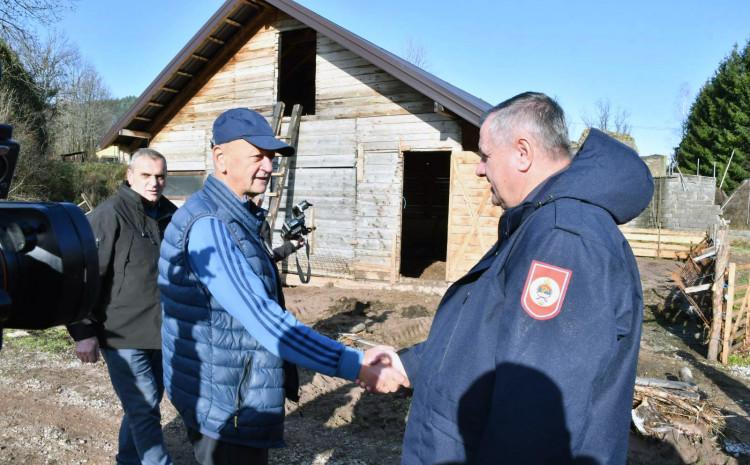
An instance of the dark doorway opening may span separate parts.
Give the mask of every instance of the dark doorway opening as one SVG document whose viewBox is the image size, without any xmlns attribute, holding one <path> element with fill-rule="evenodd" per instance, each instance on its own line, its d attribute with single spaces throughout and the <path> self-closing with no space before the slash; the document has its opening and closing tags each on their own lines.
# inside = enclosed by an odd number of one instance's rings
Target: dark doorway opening
<svg viewBox="0 0 750 465">
<path fill-rule="evenodd" d="M 447 243 L 450 179 L 450 152 L 404 152 L 404 182 L 403 189 L 401 259 L 400 273 L 404 276 L 435 280 L 444 280 Z"/>
<path fill-rule="evenodd" d="M 284 116 L 290 116 L 294 104 L 302 104 L 302 115 L 315 115 L 315 107 L 316 54 L 317 34 L 313 29 L 306 28 L 294 30 L 285 31 L 280 34 L 279 71 L 278 100 L 285 103 Z"/>
</svg>

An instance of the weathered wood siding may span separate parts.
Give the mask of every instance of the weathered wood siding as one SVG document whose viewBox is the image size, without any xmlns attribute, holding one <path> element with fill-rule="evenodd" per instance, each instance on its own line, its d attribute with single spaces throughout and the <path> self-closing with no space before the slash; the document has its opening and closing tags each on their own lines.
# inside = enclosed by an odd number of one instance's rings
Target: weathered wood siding
<svg viewBox="0 0 750 465">
<path fill-rule="evenodd" d="M 403 187 L 403 151 L 449 151 L 462 154 L 460 125 L 456 118 L 434 113 L 433 102 L 383 71 L 319 34 L 316 63 L 316 114 L 302 117 L 297 156 L 288 180 L 288 188 L 282 201 L 282 209 L 305 199 L 314 204 L 312 215 L 316 229 L 311 238 L 313 271 L 317 274 L 378 279 L 393 279 L 397 277 L 400 252 L 401 218 Z M 212 121 L 224 110 L 240 106 L 254 108 L 269 117 L 277 94 L 279 33 L 303 25 L 280 13 L 278 18 L 258 32 L 176 115 L 153 139 L 151 146 L 167 156 L 170 170 L 211 170 L 210 141 Z M 283 209 L 276 222 L 277 230 L 285 220 Z M 482 255 L 483 250 L 476 250 L 466 256 Z"/>
<path fill-rule="evenodd" d="M 503 210 L 499 207 L 493 206 L 491 202 L 491 192 L 487 179 L 478 177 L 474 174 L 480 158 L 473 152 L 454 152 L 451 157 L 451 185 L 449 205 L 449 221 L 446 271 L 448 281 L 457 280 L 471 268 L 497 240 L 498 219 Z"/>
</svg>

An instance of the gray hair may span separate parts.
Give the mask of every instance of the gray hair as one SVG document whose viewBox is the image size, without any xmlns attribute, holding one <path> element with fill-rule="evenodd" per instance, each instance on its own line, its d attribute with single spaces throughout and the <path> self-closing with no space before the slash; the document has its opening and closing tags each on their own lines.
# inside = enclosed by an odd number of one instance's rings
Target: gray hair
<svg viewBox="0 0 750 465">
<path fill-rule="evenodd" d="M 568 131 L 563 110 L 555 100 L 542 93 L 532 92 L 526 92 L 517 95 L 497 105 L 488 111 L 484 117 L 483 122 L 492 117 L 489 128 L 495 137 L 509 138 L 515 128 L 523 127 L 535 135 L 554 159 L 571 158 L 570 143 L 568 136 Z"/>
<path fill-rule="evenodd" d="M 165 157 L 159 152 L 153 149 L 147 148 L 140 148 L 134 152 L 131 156 L 130 161 L 128 167 L 132 169 L 136 160 L 144 156 L 149 158 L 153 160 L 160 160 L 164 161 L 165 169 L 166 171 L 167 162 Z"/>
</svg>

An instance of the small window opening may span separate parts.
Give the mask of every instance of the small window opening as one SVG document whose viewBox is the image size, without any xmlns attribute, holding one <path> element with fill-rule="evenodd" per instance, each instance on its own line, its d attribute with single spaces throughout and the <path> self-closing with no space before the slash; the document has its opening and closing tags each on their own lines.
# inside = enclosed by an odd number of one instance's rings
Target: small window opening
<svg viewBox="0 0 750 465">
<path fill-rule="evenodd" d="M 302 104 L 302 115 L 315 115 L 315 86 L 317 33 L 312 29 L 306 28 L 281 32 L 280 45 L 279 68 L 278 101 L 284 102 L 285 106 L 284 115 L 289 117 L 295 104 Z"/>
</svg>

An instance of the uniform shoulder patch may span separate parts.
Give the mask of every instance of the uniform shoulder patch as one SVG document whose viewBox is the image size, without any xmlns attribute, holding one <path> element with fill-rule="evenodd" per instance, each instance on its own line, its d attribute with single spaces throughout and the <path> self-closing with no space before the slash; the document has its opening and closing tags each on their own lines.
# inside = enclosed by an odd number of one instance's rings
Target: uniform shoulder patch
<svg viewBox="0 0 750 465">
<path fill-rule="evenodd" d="M 572 276 L 572 270 L 562 268 L 542 262 L 534 260 L 531 264 L 521 298 L 521 303 L 524 310 L 530 317 L 539 320 L 546 320 L 554 318 L 560 313 L 568 286 Z"/>
</svg>

